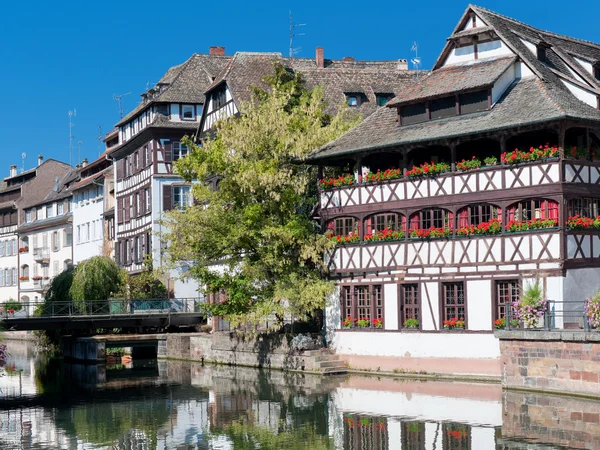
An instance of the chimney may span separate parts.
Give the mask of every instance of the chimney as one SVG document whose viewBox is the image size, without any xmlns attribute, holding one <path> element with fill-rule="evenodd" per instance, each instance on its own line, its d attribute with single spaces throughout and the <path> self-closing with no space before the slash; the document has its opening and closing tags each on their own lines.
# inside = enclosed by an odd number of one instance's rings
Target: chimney
<svg viewBox="0 0 600 450">
<path fill-rule="evenodd" d="M 316 63 L 318 68 L 324 68 L 324 48 L 322 47 L 316 47 Z"/>
<path fill-rule="evenodd" d="M 40 166 L 43 162 L 43 155 L 39 154 L 38 157 L 38 166 Z"/>
<path fill-rule="evenodd" d="M 17 175 L 17 165 L 11 165 L 10 168 L 10 177 L 13 177 Z"/>
<path fill-rule="evenodd" d="M 218 55 L 222 56 L 225 55 L 225 47 L 219 46 L 210 46 L 209 50 L 209 54 L 212 55 Z"/>
<path fill-rule="evenodd" d="M 354 57 L 350 56 L 345 56 L 344 58 L 343 56 L 343 61 L 349 62 L 353 62 L 355 61 Z"/>
<path fill-rule="evenodd" d="M 81 164 L 82 169 L 83 168 L 87 166 L 88 164 L 88 159 L 86 158 L 84 158 Z"/>
</svg>

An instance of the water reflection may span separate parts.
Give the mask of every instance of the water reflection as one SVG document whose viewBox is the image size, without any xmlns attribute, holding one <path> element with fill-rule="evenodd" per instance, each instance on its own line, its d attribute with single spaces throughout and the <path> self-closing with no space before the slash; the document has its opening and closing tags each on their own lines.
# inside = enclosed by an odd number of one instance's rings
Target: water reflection
<svg viewBox="0 0 600 450">
<path fill-rule="evenodd" d="M 110 366 L 74 365 L 36 355 L 27 344 L 11 345 L 12 373 L 0 379 L 0 449 L 256 449 L 346 449 L 457 450 L 534 448 L 538 449 L 563 448 L 600 449 L 600 402 L 503 391 L 496 385 L 422 382 L 358 377 L 326 378 L 280 372 L 263 372 L 246 368 L 210 367 L 181 362 L 141 361 Z"/>
</svg>

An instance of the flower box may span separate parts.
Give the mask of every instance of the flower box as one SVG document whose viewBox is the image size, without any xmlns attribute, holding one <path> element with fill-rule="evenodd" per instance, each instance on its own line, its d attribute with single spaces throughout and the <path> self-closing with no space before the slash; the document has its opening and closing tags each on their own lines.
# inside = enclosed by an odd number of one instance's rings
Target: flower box
<svg viewBox="0 0 600 450">
<path fill-rule="evenodd" d="M 444 330 L 464 330 L 466 326 L 464 319 L 451 318 L 451 319 L 443 321 L 443 326 Z"/>
<path fill-rule="evenodd" d="M 366 234 L 364 237 L 364 241 L 367 242 L 392 241 L 404 239 L 405 235 L 403 231 L 397 231 L 387 228 L 383 229 L 383 230 L 372 233 Z"/>
<path fill-rule="evenodd" d="M 433 227 L 428 229 L 418 229 L 410 231 L 410 237 L 419 239 L 440 238 L 449 238 L 452 234 L 452 228 L 437 228 Z"/>
<path fill-rule="evenodd" d="M 460 162 L 458 162 L 456 166 L 458 170 L 463 171 L 468 171 L 475 170 L 480 168 L 482 164 L 480 160 L 474 156 L 473 156 L 471 160 L 464 160 L 464 159 Z"/>
<path fill-rule="evenodd" d="M 524 162 L 528 162 L 557 157 L 559 153 L 557 146 L 550 146 L 548 143 L 544 146 L 539 146 L 538 148 L 530 147 L 529 151 L 524 151 L 517 149 L 510 152 L 506 152 L 501 155 L 502 162 L 510 165 Z"/>
<path fill-rule="evenodd" d="M 444 162 L 440 162 L 436 163 L 432 161 L 431 164 L 427 162 L 419 166 L 415 166 L 405 174 L 410 178 L 414 178 L 422 176 L 432 176 L 444 173 L 450 171 L 451 167 L 448 163 Z"/>
<path fill-rule="evenodd" d="M 483 235 L 489 235 L 500 234 L 502 230 L 502 225 L 500 219 L 492 219 L 486 222 L 483 222 L 476 226 L 471 225 L 464 227 L 459 227 L 457 231 L 457 236 Z"/>
<path fill-rule="evenodd" d="M 505 229 L 509 232 L 530 231 L 534 230 L 554 228 L 558 226 L 558 221 L 555 219 L 534 219 L 527 221 L 520 221 L 512 220 L 506 225 Z"/>
<path fill-rule="evenodd" d="M 327 190 L 332 189 L 337 187 L 348 186 L 354 184 L 355 179 L 353 174 L 345 174 L 347 175 L 342 175 L 338 177 L 332 177 L 327 179 L 323 179 L 319 180 L 319 184 L 322 189 Z"/>
<path fill-rule="evenodd" d="M 403 176 L 401 169 L 390 168 L 383 171 L 379 170 L 375 173 L 369 172 L 363 177 L 359 177 L 359 182 L 372 183 L 379 183 L 383 181 L 399 179 Z"/>
</svg>

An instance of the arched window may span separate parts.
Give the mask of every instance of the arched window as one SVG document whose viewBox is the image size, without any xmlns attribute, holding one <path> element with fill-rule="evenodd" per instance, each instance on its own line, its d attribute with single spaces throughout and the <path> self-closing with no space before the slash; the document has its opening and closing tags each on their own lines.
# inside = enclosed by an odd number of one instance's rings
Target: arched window
<svg viewBox="0 0 600 450">
<path fill-rule="evenodd" d="M 521 222 L 535 219 L 539 219 L 543 220 L 548 219 L 558 220 L 558 203 L 550 200 L 536 199 L 531 199 L 518 202 L 513 204 L 507 208 L 508 217 L 508 221 L 519 221 Z"/>
<path fill-rule="evenodd" d="M 334 219 L 328 223 L 328 229 L 332 231 L 335 236 L 347 236 L 353 233 L 358 233 L 358 222 L 355 218 L 351 217 L 342 217 Z"/>
<path fill-rule="evenodd" d="M 437 228 L 452 228 L 453 214 L 445 209 L 437 208 L 431 208 L 427 209 L 424 209 L 412 214 L 410 218 L 410 230 Z"/>
<path fill-rule="evenodd" d="M 483 203 L 481 204 L 471 204 L 458 211 L 458 227 L 477 226 L 482 223 L 488 222 L 492 219 L 499 219 L 501 216 L 501 209 L 492 205 Z"/>
<path fill-rule="evenodd" d="M 571 217 L 578 215 L 582 217 L 593 218 L 600 216 L 600 199 L 590 198 L 578 198 L 569 200 L 568 205 L 568 216 Z"/>
<path fill-rule="evenodd" d="M 365 234 L 369 234 L 383 231 L 384 229 L 388 229 L 392 231 L 400 231 L 405 229 L 406 221 L 405 216 L 394 213 L 380 213 L 371 216 L 365 219 Z"/>
<path fill-rule="evenodd" d="M 29 277 L 29 266 L 26 264 L 25 264 L 21 266 L 21 278 L 24 279 L 28 279 Z"/>
</svg>

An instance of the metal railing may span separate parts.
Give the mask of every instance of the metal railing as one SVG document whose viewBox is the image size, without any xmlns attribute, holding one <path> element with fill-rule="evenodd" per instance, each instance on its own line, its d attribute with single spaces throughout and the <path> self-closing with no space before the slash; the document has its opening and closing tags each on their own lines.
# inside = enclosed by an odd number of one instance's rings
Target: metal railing
<svg viewBox="0 0 600 450">
<path fill-rule="evenodd" d="M 48 247 L 37 247 L 33 249 L 33 256 L 34 260 L 39 261 L 37 260 L 49 259 L 50 252 Z"/>
<path fill-rule="evenodd" d="M 119 299 L 72 301 L 38 302 L 20 302 L 20 310 L 11 312 L 4 309 L 0 309 L 0 319 L 12 319 L 35 318 L 42 319 L 56 317 L 101 316 L 144 316 L 160 314 L 187 314 L 194 313 L 207 314 L 207 309 L 203 298 L 183 298 L 167 299 Z"/>
<path fill-rule="evenodd" d="M 568 329 L 589 331 L 593 330 L 585 313 L 585 301 L 561 301 L 547 300 L 545 310 L 536 327 L 531 329 L 542 329 L 547 331 L 556 330 Z M 506 313 L 506 322 L 503 329 L 507 330 L 524 329 L 523 323 L 516 317 L 512 306 L 508 306 Z"/>
</svg>

